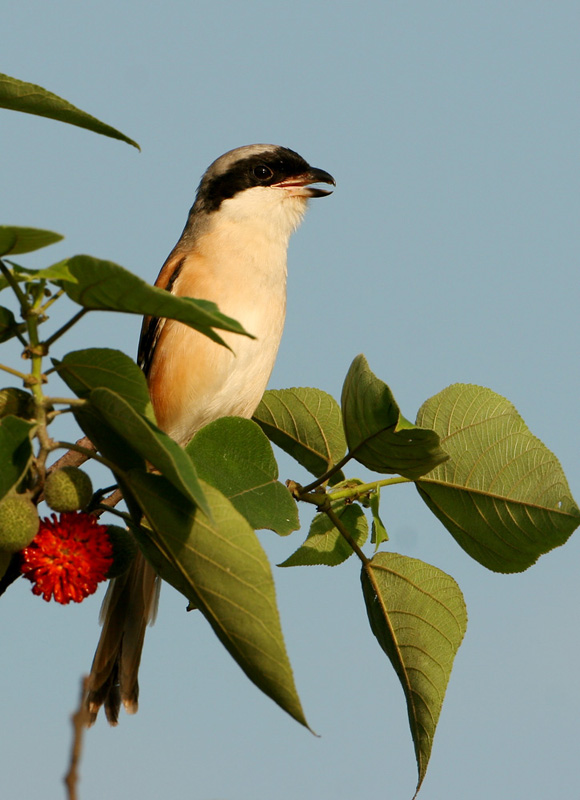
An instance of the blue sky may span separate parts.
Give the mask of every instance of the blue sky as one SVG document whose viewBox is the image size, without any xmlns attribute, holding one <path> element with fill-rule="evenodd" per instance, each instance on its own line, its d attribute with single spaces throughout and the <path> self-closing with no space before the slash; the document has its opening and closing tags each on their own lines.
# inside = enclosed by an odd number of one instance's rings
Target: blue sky
<svg viewBox="0 0 580 800">
<path fill-rule="evenodd" d="M 213 159 L 232 147 L 260 141 L 287 145 L 336 177 L 334 196 L 314 203 L 290 247 L 288 320 L 271 388 L 314 385 L 337 396 L 353 356 L 364 351 L 372 368 L 392 389 L 408 419 L 427 398 L 455 381 L 486 385 L 512 400 L 532 430 L 560 458 L 576 499 L 580 497 L 578 399 L 580 395 L 578 289 L 580 8 L 576 2 L 304 2 L 89 2 L 25 0 L 4 10 L 1 71 L 44 86 L 140 141 L 142 152 L 85 131 L 24 115 L 1 112 L 2 175 L 1 222 L 56 229 L 67 237 L 63 243 L 20 261 L 39 267 L 80 252 L 116 261 L 151 281 L 182 230 L 200 175 Z M 367 625 L 355 559 L 338 568 L 275 569 L 284 632 L 306 714 L 319 739 L 302 729 L 249 684 L 199 615 L 185 613 L 185 599 L 165 586 L 157 624 L 148 632 L 141 674 L 141 709 L 113 730 L 102 720 L 87 735 L 81 769 L 81 800 L 177 796 L 200 800 L 339 800 L 411 797 L 417 778 L 402 689 Z M 453 575 L 465 594 L 469 615 L 468 633 L 456 659 L 421 799 L 431 800 L 569 797 L 577 783 L 578 660 L 580 656 L 579 535 L 520 576 L 495 575 L 471 560 L 423 505 L 411 485 L 383 492 L 383 515 L 394 551 L 422 559 Z M 60 798 L 80 677 L 90 665 L 98 634 L 99 594 L 76 608 L 45 604 L 21 581 L 2 599 L 2 784 L 5 798 Z M 140 320 L 93 314 L 83 321 L 64 349 L 107 345 L 135 355 Z M 275 565 L 301 542 L 299 531 L 291 540 L 259 535 Z M 304 479 L 301 469 L 281 456 L 281 478 Z"/>
</svg>

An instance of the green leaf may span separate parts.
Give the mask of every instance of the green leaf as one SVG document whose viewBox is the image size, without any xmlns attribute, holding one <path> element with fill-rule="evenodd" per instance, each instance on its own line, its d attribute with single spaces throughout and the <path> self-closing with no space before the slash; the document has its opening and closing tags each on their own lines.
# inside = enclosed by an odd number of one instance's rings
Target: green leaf
<svg viewBox="0 0 580 800">
<path fill-rule="evenodd" d="M 104 387 L 113 391 L 122 397 L 137 411 L 147 417 L 150 421 L 155 422 L 154 415 L 145 378 L 142 371 L 131 358 L 119 350 L 104 348 L 92 348 L 68 353 L 61 361 L 51 359 L 60 376 L 74 393 L 80 398 L 87 399 L 92 389 Z"/>
<path fill-rule="evenodd" d="M 307 539 L 292 555 L 278 566 L 283 567 L 315 565 L 335 566 L 343 562 L 353 554 L 353 550 L 329 517 L 324 512 L 316 515 L 311 525 Z M 368 535 L 368 525 L 364 512 L 358 504 L 342 504 L 335 512 L 355 542 L 360 546 L 364 544 Z"/>
<path fill-rule="evenodd" d="M 158 428 L 148 419 L 139 413 L 122 397 L 105 387 L 92 390 L 89 398 L 91 406 L 100 414 L 110 428 L 137 453 L 165 476 L 168 481 L 187 498 L 210 514 L 206 499 L 197 476 L 193 463 L 182 448 L 170 437 Z"/>
<path fill-rule="evenodd" d="M 64 99 L 37 85 L 22 81 L 0 73 L 0 107 L 12 110 L 46 117 L 90 130 L 96 133 L 123 141 L 139 149 L 139 145 L 124 134 L 76 107 Z"/>
<path fill-rule="evenodd" d="M 95 409 L 88 406 L 74 409 L 74 417 L 84 433 L 103 456 L 115 466 L 115 472 L 116 476 L 132 469 L 139 469 L 146 470 L 146 461 L 123 437 L 119 436 L 113 428 L 106 423 L 102 415 Z"/>
<path fill-rule="evenodd" d="M 14 264 L 13 265 L 17 274 L 18 280 L 37 280 L 41 279 L 53 282 L 64 280 L 74 282 L 76 279 L 69 270 L 67 261 L 63 261 L 42 269 L 33 269 Z"/>
<path fill-rule="evenodd" d="M 113 471 L 131 515 L 136 525 L 140 522 L 142 516 L 140 508 L 129 489 L 124 478 L 128 470 L 137 470 L 146 471 L 146 462 L 132 447 L 125 439 L 117 435 L 114 429 L 107 425 L 102 416 L 94 409 L 89 406 L 75 409 L 74 414 L 75 419 L 85 434 L 102 455 L 114 465 Z"/>
<path fill-rule="evenodd" d="M 373 520 L 371 532 L 371 542 L 376 545 L 375 551 L 378 549 L 382 542 L 387 541 L 389 538 L 385 527 L 379 514 L 380 496 L 380 488 L 378 487 L 371 493 L 369 499 L 369 506 L 371 510 Z"/>
<path fill-rule="evenodd" d="M 177 320 L 199 331 L 221 345 L 225 343 L 213 328 L 225 330 L 244 335 L 249 335 L 238 322 L 220 313 L 215 303 L 204 300 L 176 296 L 167 291 L 150 285 L 135 275 L 116 264 L 84 255 L 79 255 L 55 265 L 51 269 L 66 267 L 72 277 L 55 280 L 72 300 L 87 309 L 117 311 Z"/>
<path fill-rule="evenodd" d="M 158 575 L 188 599 L 187 612 L 198 608 L 197 604 L 191 598 L 193 594 L 187 578 L 183 573 L 172 554 L 144 516 L 140 508 L 140 519 L 138 524 L 129 525 L 141 550 Z M 166 503 L 170 496 L 173 507 L 171 515 L 179 514 L 180 518 L 191 517 L 195 514 L 195 507 L 182 495 L 176 493 L 172 496 L 167 494 L 162 503 Z M 136 502 L 135 496 L 140 496 L 142 504 L 147 504 L 149 495 L 147 491 L 140 491 L 140 480 L 136 475 L 145 475 L 144 470 L 130 476 L 131 485 L 125 483 L 125 489 Z M 159 519 L 163 519 L 167 510 L 162 506 L 157 509 Z M 175 491 L 172 486 L 170 491 Z"/>
<path fill-rule="evenodd" d="M 381 647 L 388 657 L 403 687 L 418 766 L 418 792 L 426 772 L 431 752 L 433 740 L 454 658 L 466 631 L 467 615 L 463 596 L 456 582 L 442 571 L 421 561 L 393 553 L 379 552 L 363 567 L 361 577 L 364 597 L 371 628 Z"/>
<path fill-rule="evenodd" d="M 0 344 L 10 339 L 15 336 L 17 331 L 25 330 L 26 325 L 17 323 L 17 322 L 13 314 L 8 308 L 0 307 Z"/>
<path fill-rule="evenodd" d="M 317 477 L 321 476 L 334 464 L 339 463 L 346 451 L 346 445 L 339 406 L 331 396 L 317 389 L 309 388 L 295 388 L 283 390 L 267 390 L 253 417 L 260 426 L 269 439 L 290 455 L 307 470 Z"/>
<path fill-rule="evenodd" d="M 364 356 L 360 354 L 352 363 L 344 383 L 342 394 L 342 410 L 347 441 L 350 452 L 355 459 L 369 469 L 381 473 L 398 474 L 411 480 L 417 479 L 447 459 L 447 455 L 440 446 L 439 437 L 433 430 L 412 426 L 402 415 L 389 387 L 372 373 Z"/>
<path fill-rule="evenodd" d="M 297 505 L 286 487 L 278 481 L 278 467 L 268 439 L 257 425 L 250 420 L 237 417 L 229 417 L 216 420 L 200 430 L 185 449 L 195 465 L 198 476 L 220 490 L 248 521 L 254 530 L 265 529 L 273 530 L 280 535 L 287 535 L 299 528 Z"/>
<path fill-rule="evenodd" d="M 36 270 L 27 268 L 15 263 L 11 260 L 5 259 L 5 263 L 12 267 L 11 272 L 13 279 L 17 282 L 23 282 L 29 284 L 36 284 L 37 288 L 36 291 L 44 291 L 44 282 L 48 280 L 53 282 L 63 279 L 74 280 L 67 267 L 65 262 L 44 269 Z M 10 285 L 4 275 L 0 275 L 0 292 Z"/>
<path fill-rule="evenodd" d="M 37 423 L 27 421 L 15 416 L 9 415 L 0 419 L 0 463 L 2 467 L 0 471 L 0 499 L 6 495 L 9 491 L 16 488 L 25 475 L 30 465 L 33 453 L 32 448 L 31 435 Z"/>
<path fill-rule="evenodd" d="M 539 556 L 564 543 L 580 523 L 580 511 L 575 503 L 559 462 L 540 440 L 533 436 L 512 404 L 507 400 L 489 389 L 465 384 L 454 384 L 428 400 L 419 411 L 417 421 L 438 431 L 450 460 L 416 483 L 421 497 L 466 552 L 489 569 L 503 573 L 520 572 L 535 563 Z"/>
<path fill-rule="evenodd" d="M 15 226 L 0 226 L 0 257 L 28 253 L 46 247 L 62 240 L 63 236 L 55 232 L 39 229 Z"/>
<path fill-rule="evenodd" d="M 155 534 L 154 549 L 161 576 L 165 577 L 160 554 L 164 552 L 171 568 L 167 577 L 170 582 L 176 571 L 181 576 L 177 586 L 204 615 L 225 647 L 249 678 L 265 693 L 301 724 L 307 725 L 296 689 L 281 630 L 271 570 L 266 556 L 255 533 L 245 519 L 218 490 L 204 483 L 203 488 L 211 510 L 211 520 L 199 509 L 184 506 L 182 496 L 161 476 L 136 471 L 128 475 L 129 484 Z"/>
</svg>

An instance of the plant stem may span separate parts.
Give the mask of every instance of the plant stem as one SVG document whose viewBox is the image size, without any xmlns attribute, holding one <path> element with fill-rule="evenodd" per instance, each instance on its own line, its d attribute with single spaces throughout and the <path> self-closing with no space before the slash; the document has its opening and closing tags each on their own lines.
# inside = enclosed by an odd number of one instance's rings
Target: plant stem
<svg viewBox="0 0 580 800">
<path fill-rule="evenodd" d="M 120 518 L 123 522 L 128 523 L 133 521 L 130 514 L 126 512 L 120 511 L 113 506 L 107 503 L 101 503 L 96 506 L 96 511 L 99 512 L 98 516 L 105 512 L 110 513 Z"/>
<path fill-rule="evenodd" d="M 336 513 L 331 507 L 329 502 L 328 507 L 322 509 L 327 515 L 337 529 L 359 558 L 363 565 L 367 565 L 370 561 L 352 537 Z"/>
<path fill-rule="evenodd" d="M 78 312 L 66 323 L 44 342 L 44 346 L 47 348 L 55 342 L 59 338 L 65 333 L 89 311 L 89 309 L 83 308 Z"/>
<path fill-rule="evenodd" d="M 6 266 L 0 258 L 0 270 L 8 283 L 14 292 L 19 302 L 23 319 L 27 316 L 29 309 L 29 305 L 25 294 L 21 289 L 18 283 L 11 272 Z"/>
<path fill-rule="evenodd" d="M 42 362 L 44 350 L 40 345 L 38 333 L 38 317 L 35 311 L 27 304 L 23 311 L 23 317 L 27 323 L 30 346 L 29 351 L 31 359 L 30 387 L 35 401 L 35 416 L 38 423 L 37 435 L 39 440 L 40 448 L 36 461 L 37 468 L 43 482 L 46 469 L 46 459 L 52 448 L 52 441 L 48 433 L 48 422 L 42 387 L 43 378 L 42 371 Z"/>
<path fill-rule="evenodd" d="M 331 490 L 329 495 L 332 501 L 344 499 L 355 499 L 363 495 L 368 494 L 384 486 L 413 482 L 410 478 L 398 477 L 380 480 L 373 482 L 364 484 L 360 484 L 347 488 L 342 488 L 334 492 Z"/>
<path fill-rule="evenodd" d="M 64 293 L 64 289 L 59 289 L 56 293 L 49 298 L 45 304 L 41 306 L 38 310 L 40 314 L 44 314 L 49 307 L 61 297 Z"/>
<path fill-rule="evenodd" d="M 27 354 L 31 359 L 31 374 L 27 375 L 2 365 L 3 370 L 23 379 L 24 383 L 30 388 L 34 399 L 35 409 L 35 417 L 38 424 L 36 432 L 40 447 L 34 465 L 42 486 L 46 470 L 46 460 L 52 444 L 48 431 L 47 410 L 44 405 L 42 363 L 43 357 L 46 351 L 41 345 L 38 334 L 39 315 L 25 292 L 23 292 L 13 275 L 0 258 L 0 270 L 17 297 L 20 305 L 22 319 L 26 325 L 28 334 L 28 347 Z"/>
<path fill-rule="evenodd" d="M 4 371 L 23 380 L 23 381 L 30 384 L 30 375 L 26 373 L 21 372 L 5 365 L 0 364 L 0 370 Z"/>
<path fill-rule="evenodd" d="M 336 464 L 331 467 L 325 473 L 303 489 L 304 492 L 309 492 L 324 484 L 327 481 L 335 474 L 340 471 L 345 464 L 352 458 L 352 453 L 349 452 Z"/>
<path fill-rule="evenodd" d="M 287 486 L 292 495 L 297 499 L 312 504 L 316 505 L 319 511 L 326 514 L 343 537 L 364 565 L 368 564 L 369 560 L 353 538 L 336 513 L 331 506 L 332 497 L 324 491 L 318 492 L 311 492 L 292 481 L 288 481 Z"/>
<path fill-rule="evenodd" d="M 87 405 L 89 401 L 78 398 L 71 398 L 51 397 L 45 396 L 44 400 L 45 406 L 60 405 L 65 405 L 73 407 L 81 407 Z"/>
</svg>

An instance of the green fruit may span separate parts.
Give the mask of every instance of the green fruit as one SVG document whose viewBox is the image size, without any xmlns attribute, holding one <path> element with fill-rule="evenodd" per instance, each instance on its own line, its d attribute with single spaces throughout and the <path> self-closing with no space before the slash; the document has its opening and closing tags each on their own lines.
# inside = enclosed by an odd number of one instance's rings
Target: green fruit
<svg viewBox="0 0 580 800">
<path fill-rule="evenodd" d="M 39 520 L 36 507 L 27 496 L 15 494 L 5 497 L 0 503 L 0 550 L 9 553 L 16 553 L 28 546 L 35 537 L 39 527 Z"/>
<path fill-rule="evenodd" d="M 56 512 L 73 512 L 86 507 L 92 498 L 93 492 L 92 482 L 88 475 L 77 467 L 67 466 L 49 474 L 46 480 L 44 490 L 44 498 L 48 506 Z"/>
<path fill-rule="evenodd" d="M 0 390 L 0 417 L 11 415 L 22 417 L 28 419 L 32 417 L 34 413 L 34 404 L 33 399 L 30 393 L 14 387 L 9 387 Z"/>
<path fill-rule="evenodd" d="M 106 578 L 114 578 L 124 573 L 129 567 L 136 555 L 138 550 L 138 546 L 133 536 L 127 529 L 117 526 L 107 526 L 107 532 L 113 548 L 113 562 L 107 574 Z"/>
</svg>

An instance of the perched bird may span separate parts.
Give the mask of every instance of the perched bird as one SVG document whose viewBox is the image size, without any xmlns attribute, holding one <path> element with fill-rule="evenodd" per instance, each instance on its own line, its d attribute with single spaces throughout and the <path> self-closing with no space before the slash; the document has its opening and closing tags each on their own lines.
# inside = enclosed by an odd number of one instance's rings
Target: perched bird
<svg viewBox="0 0 580 800">
<path fill-rule="evenodd" d="M 166 319 L 144 318 L 137 360 L 146 376 L 158 426 L 184 446 L 200 428 L 219 417 L 234 415 L 250 418 L 261 400 L 274 364 L 284 324 L 286 303 L 287 248 L 290 236 L 301 222 L 309 198 L 327 196 L 332 191 L 311 185 L 319 183 L 336 185 L 330 173 L 310 166 L 299 154 L 283 146 L 256 144 L 233 149 L 214 161 L 203 175 L 183 233 L 162 268 L 155 285 L 175 294 L 214 301 L 222 312 L 240 322 L 255 338 L 219 331 L 231 351 L 181 323 Z M 130 714 L 138 711 L 138 671 L 146 626 L 155 611 L 158 581 L 153 569 L 140 553 L 127 573 L 111 581 L 102 609 L 103 628 L 88 681 L 87 706 L 92 723 L 103 703 L 109 723 L 116 724 L 121 702 Z"/>
</svg>

